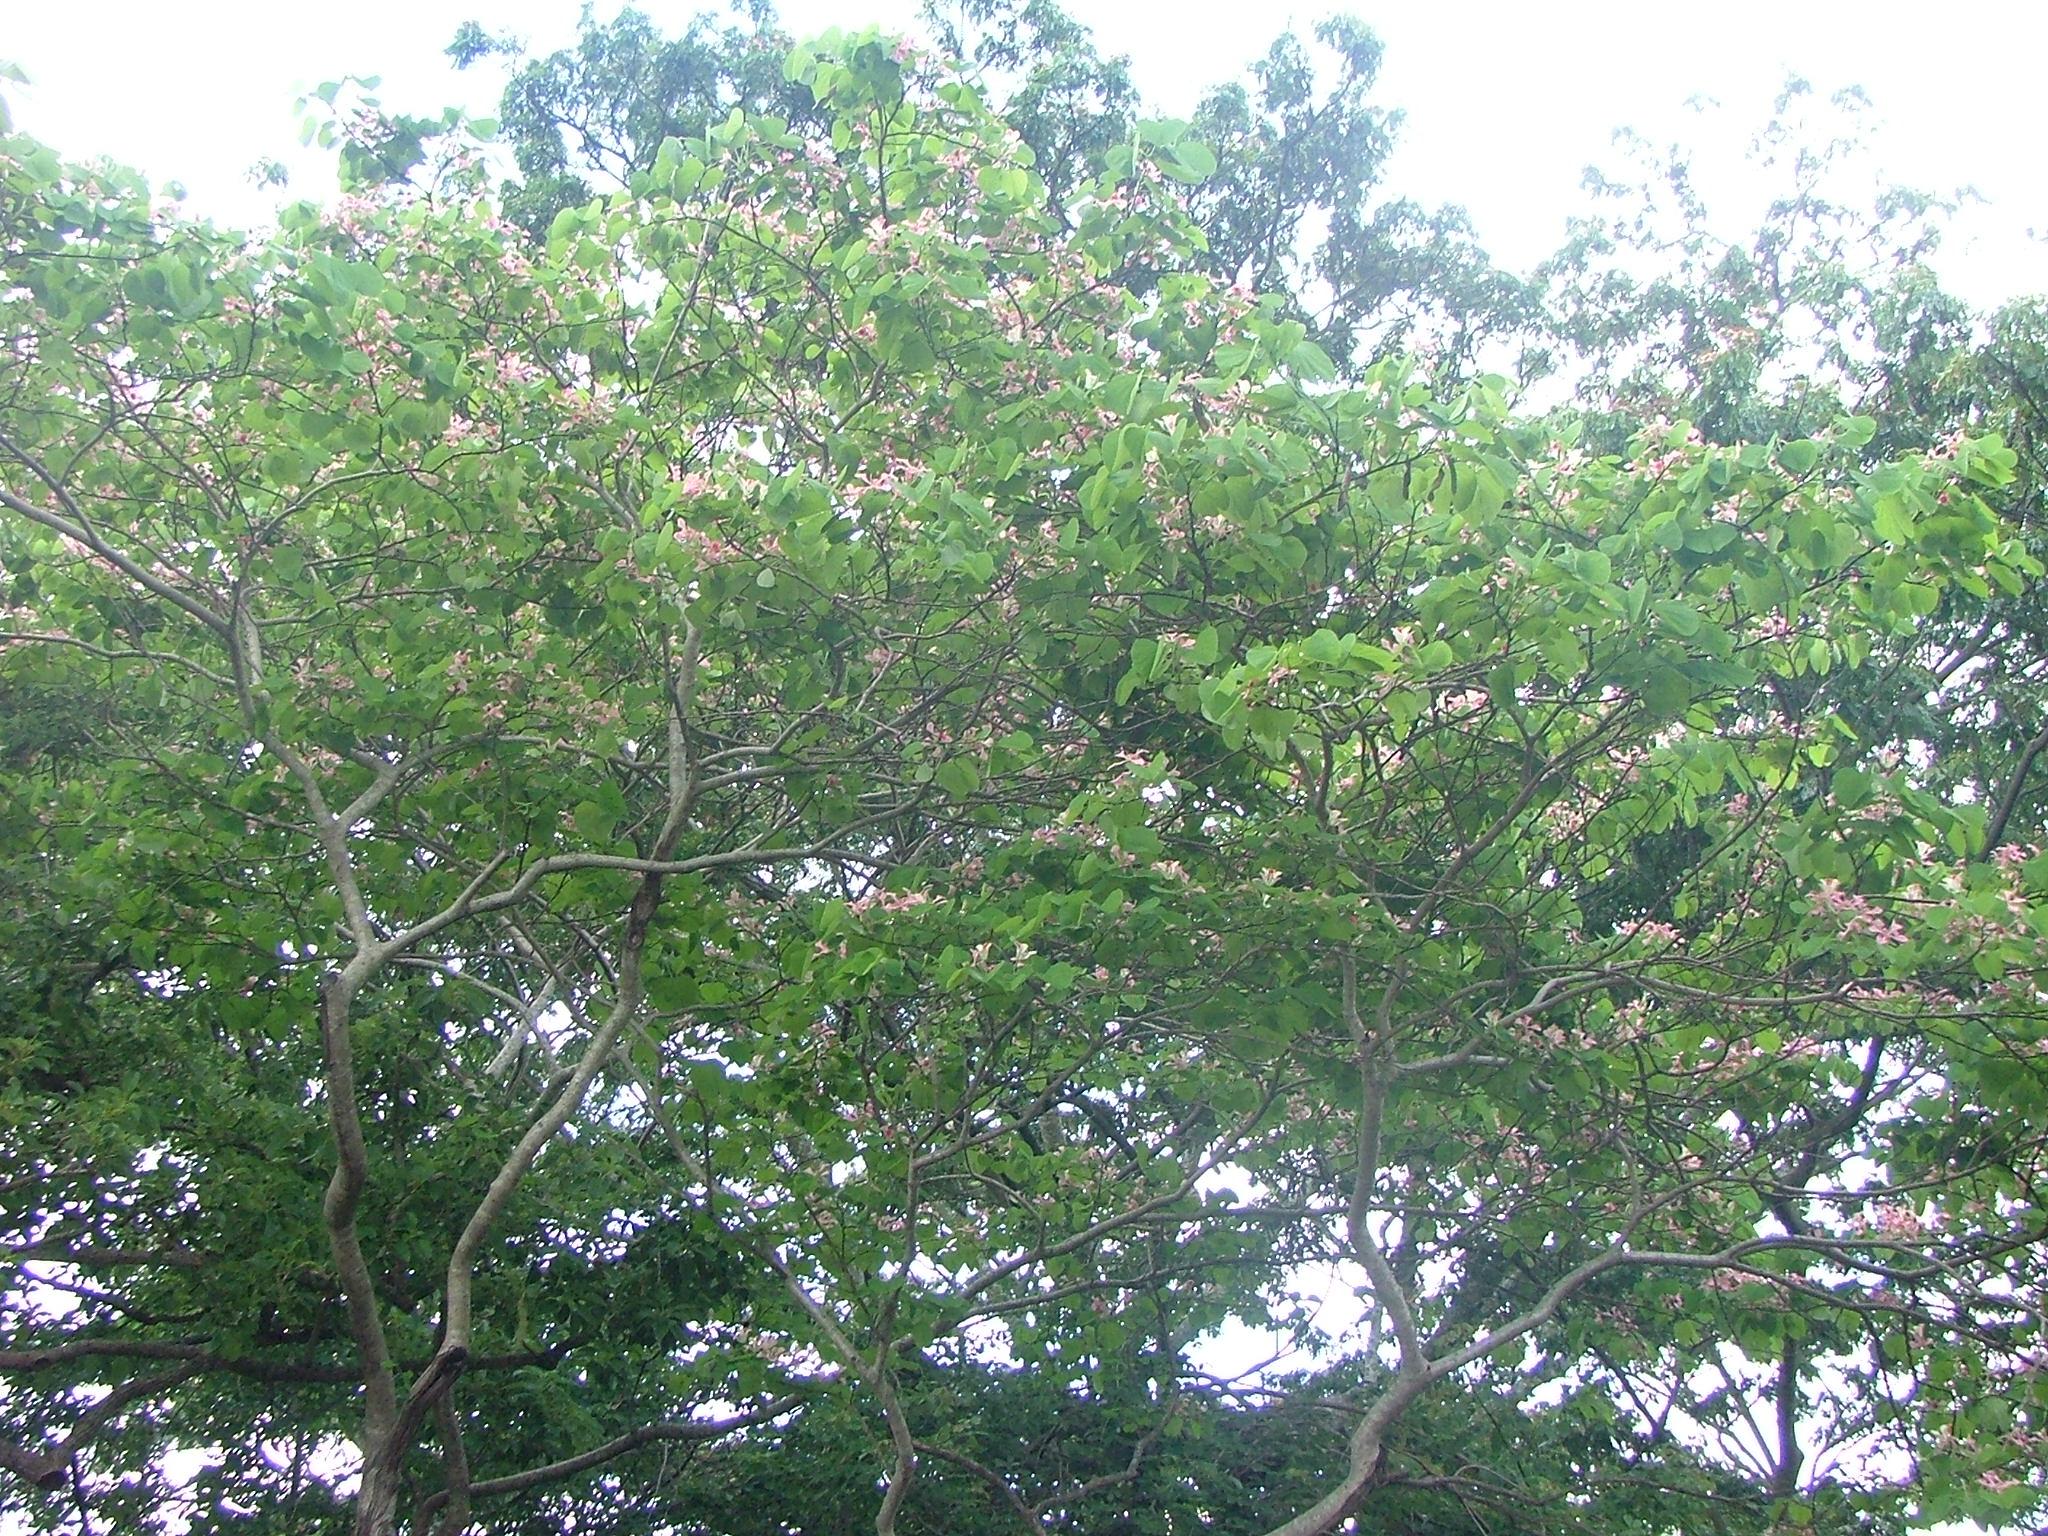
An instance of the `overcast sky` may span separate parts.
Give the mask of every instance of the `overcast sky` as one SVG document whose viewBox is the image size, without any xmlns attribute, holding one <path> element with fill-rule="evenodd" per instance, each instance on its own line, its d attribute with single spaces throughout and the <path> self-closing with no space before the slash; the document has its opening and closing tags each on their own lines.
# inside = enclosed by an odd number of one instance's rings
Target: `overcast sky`
<svg viewBox="0 0 2048 1536">
<path fill-rule="evenodd" d="M 1789 72 L 1810 78 L 1822 94 L 1861 84 L 1876 102 L 1873 168 L 1889 179 L 1943 192 L 1971 184 L 1988 202 L 1961 217 L 1941 264 L 1945 279 L 1981 304 L 2048 288 L 2048 165 L 2041 153 L 2039 70 L 2048 53 L 2048 5 L 2039 0 L 1991 0 L 1970 6 L 1770 0 L 1664 7 L 1633 0 L 1466 0 L 1460 4 L 1224 4 L 1217 0 L 1069 0 L 1112 51 L 1129 52 L 1142 87 L 1164 110 L 1186 112 L 1203 87 L 1234 74 L 1287 24 L 1307 27 L 1335 8 L 1362 16 L 1388 44 L 1379 100 L 1407 114 L 1389 189 L 1426 201 L 1466 205 L 1487 245 L 1504 264 L 1525 268 L 1558 245 L 1588 163 L 1619 164 L 1609 137 L 1621 125 L 1696 147 L 1731 208 L 1762 185 L 1740 172 L 1741 152 Z M 381 74 L 386 105 L 420 112 L 455 103 L 490 112 L 503 71 L 453 72 L 442 52 L 460 22 L 473 19 L 547 50 L 573 37 L 578 0 L 369 0 L 300 9 L 265 0 L 123 0 L 38 4 L 13 0 L 0 45 L 33 82 L 10 90 L 20 124 L 74 158 L 104 154 L 185 186 L 195 207 L 228 223 L 258 223 L 278 196 L 250 185 L 248 167 L 268 155 L 293 167 L 293 195 L 322 196 L 332 184 L 297 143 L 293 99 L 309 86 L 347 74 Z M 914 30 L 916 0 L 783 0 L 782 16 L 798 34 L 869 23 Z M 644 0 L 642 8 L 673 28 L 699 7 L 688 0 Z M 1722 104 L 1702 113 L 1685 105 L 1697 96 Z"/>
</svg>

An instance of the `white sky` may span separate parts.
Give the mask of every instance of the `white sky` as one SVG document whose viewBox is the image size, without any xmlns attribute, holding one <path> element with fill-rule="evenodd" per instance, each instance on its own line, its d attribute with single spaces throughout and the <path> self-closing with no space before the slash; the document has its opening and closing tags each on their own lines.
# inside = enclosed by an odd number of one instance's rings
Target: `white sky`
<svg viewBox="0 0 2048 1536">
<path fill-rule="evenodd" d="M 1982 0 L 1968 8 L 1878 0 L 1722 0 L 1714 6 L 1666 6 L 1635 0 L 1466 0 L 1460 4 L 1327 0 L 1255 8 L 1213 0 L 1068 0 L 1111 51 L 1128 52 L 1149 100 L 1184 113 L 1204 87 L 1233 73 L 1289 23 L 1306 28 L 1335 8 L 1361 15 L 1388 44 L 1379 100 L 1408 115 L 1388 187 L 1428 203 L 1463 203 L 1498 261 L 1524 269 L 1559 244 L 1586 164 L 1620 165 L 1608 142 L 1616 126 L 1696 146 L 1712 187 L 1729 189 L 1728 230 L 1743 229 L 1741 152 L 1789 71 L 1809 77 L 1823 94 L 1861 84 L 1877 103 L 1876 164 L 1886 178 L 1944 192 L 1971 184 L 1988 202 L 1965 213 L 1940 263 L 1946 281 L 1980 305 L 2048 288 L 2048 161 L 2041 153 L 2039 67 L 2048 54 L 2048 5 L 2039 0 Z M 305 88 L 349 73 L 382 75 L 386 106 L 422 112 L 459 102 L 482 114 L 494 109 L 501 70 L 452 71 L 441 50 L 468 18 L 550 50 L 574 36 L 578 0 L 353 0 L 344 6 L 299 8 L 265 0 L 100 0 L 96 3 L 12 1 L 0 30 L 0 55 L 25 67 L 32 85 L 9 90 L 19 124 L 73 158 L 106 155 L 187 187 L 194 207 L 227 223 L 259 223 L 278 195 L 251 187 L 245 172 L 263 155 L 293 166 L 292 195 L 322 196 L 329 186 L 314 155 L 298 148 L 293 100 Z M 916 0 L 782 0 L 784 22 L 800 35 L 837 25 L 912 26 Z M 642 0 L 642 8 L 673 29 L 698 8 L 691 0 Z M 1696 95 L 1723 103 L 1704 117 L 1685 108 Z"/>
</svg>

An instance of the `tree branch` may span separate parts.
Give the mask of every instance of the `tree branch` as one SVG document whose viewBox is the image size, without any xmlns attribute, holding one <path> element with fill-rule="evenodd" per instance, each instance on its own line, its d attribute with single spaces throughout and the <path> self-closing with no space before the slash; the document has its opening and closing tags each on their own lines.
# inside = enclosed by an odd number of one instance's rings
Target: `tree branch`
<svg viewBox="0 0 2048 1536">
<path fill-rule="evenodd" d="M 1985 857 L 2002 844 L 2009 822 L 2015 813 L 2030 769 L 2043 750 L 2048 750 L 2048 726 L 2027 742 L 2012 770 L 2000 799 L 1986 826 L 1982 851 Z"/>
<path fill-rule="evenodd" d="M 473 1481 L 467 1490 L 473 1499 L 518 1492 L 574 1476 L 640 1448 L 657 1443 L 702 1443 L 772 1421 L 802 1402 L 802 1395 L 780 1397 L 757 1409 L 723 1419 L 671 1421 L 651 1424 L 628 1432 L 591 1449 L 542 1466 L 496 1478 Z M 430 1518 L 450 1502 L 450 1490 L 442 1489 L 430 1495 L 420 1504 L 420 1518 Z"/>
</svg>

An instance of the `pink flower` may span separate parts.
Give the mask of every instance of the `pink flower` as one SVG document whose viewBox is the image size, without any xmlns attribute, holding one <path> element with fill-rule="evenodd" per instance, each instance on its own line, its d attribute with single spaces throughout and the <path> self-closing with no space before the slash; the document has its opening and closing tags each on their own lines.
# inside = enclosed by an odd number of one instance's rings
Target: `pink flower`
<svg viewBox="0 0 2048 1536">
<path fill-rule="evenodd" d="M 1465 714 L 1477 712 L 1486 708 L 1491 700 L 1484 689 L 1466 689 L 1444 697 L 1442 703 L 1447 712 L 1453 714 Z"/>
<path fill-rule="evenodd" d="M 1683 944 L 1683 937 L 1676 927 L 1666 922 L 1651 920 L 1640 921 L 1627 920 L 1617 924 L 1617 933 L 1624 938 L 1633 938 L 1664 947 L 1676 947 Z"/>
<path fill-rule="evenodd" d="M 739 556 L 742 552 L 731 542 L 684 524 L 677 528 L 675 536 L 678 542 L 694 550 L 702 565 L 714 565 Z"/>
<path fill-rule="evenodd" d="M 477 354 L 478 359 L 491 366 L 499 383 L 507 385 L 530 383 L 539 376 L 539 369 L 530 361 L 510 352 L 498 354 L 486 350 Z"/>
</svg>

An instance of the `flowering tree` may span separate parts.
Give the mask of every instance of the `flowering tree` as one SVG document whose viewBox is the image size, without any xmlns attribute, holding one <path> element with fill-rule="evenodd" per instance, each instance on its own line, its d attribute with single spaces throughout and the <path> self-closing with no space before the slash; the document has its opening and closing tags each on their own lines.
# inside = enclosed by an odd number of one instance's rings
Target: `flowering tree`
<svg viewBox="0 0 2048 1536">
<path fill-rule="evenodd" d="M 1011 1528 L 1133 1529 L 1154 1480 L 1235 1390 L 1291 1396 L 1287 1378 L 1219 1383 L 1201 1345 L 1232 1322 L 1320 1343 L 1336 1374 L 1292 1394 L 1297 1453 L 1259 1515 L 1300 1536 L 1407 1501 L 1513 1497 L 1514 1467 L 1444 1463 L 1446 1403 L 1545 1427 L 1625 1423 L 1609 1465 L 1568 1468 L 1620 1509 L 1636 1483 L 1706 1474 L 1669 1459 L 1776 1395 L 1731 1505 L 1760 1522 L 2031 1510 L 2041 1422 L 2039 853 L 1983 844 L 1983 811 L 1930 795 L 1830 712 L 1837 682 L 1881 665 L 1947 590 L 2014 589 L 2033 568 L 1978 499 L 2012 464 L 1995 438 L 1871 470 L 1855 418 L 1813 437 L 1721 449 L 1662 422 L 1602 458 L 1510 421 L 1486 381 L 1446 402 L 1389 363 L 1342 389 L 1298 322 L 1196 274 L 1135 297 L 1113 277 L 1189 239 L 1172 187 L 1206 157 L 1159 128 L 1052 218 L 1025 153 L 970 92 L 863 38 L 789 59 L 829 134 L 736 116 L 526 244 L 464 177 L 294 213 L 262 246 L 154 210 L 134 180 L 6 140 L 0 475 L 6 881 L 0 1210 L 10 1271 L 0 1369 L 7 1505 L 41 1528 L 460 1530 L 701 1528 L 672 1502 L 693 1447 L 796 1442 L 813 1422 L 857 1448 L 878 1532 L 940 1528 L 969 1493 Z M 1013 1371 L 1092 1406 L 1121 1455 L 1090 1468 L 987 1431 Z M 1331 1337 L 1293 1293 L 1317 1270 L 1359 1299 Z M 1788 1384 L 1822 1360 L 1845 1393 L 1818 1426 Z"/>
</svg>

